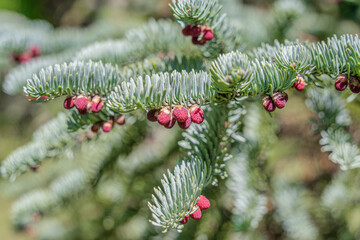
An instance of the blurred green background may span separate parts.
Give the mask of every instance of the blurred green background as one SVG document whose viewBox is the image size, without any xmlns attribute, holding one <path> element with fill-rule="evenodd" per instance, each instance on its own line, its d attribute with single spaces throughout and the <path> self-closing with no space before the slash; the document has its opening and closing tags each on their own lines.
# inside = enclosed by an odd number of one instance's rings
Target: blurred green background
<svg viewBox="0 0 360 240">
<path fill-rule="evenodd" d="M 137 26 L 151 18 L 171 18 L 171 13 L 168 7 L 170 0 L 0 0 L 0 8 L 20 13 L 31 19 L 45 19 L 56 27 L 63 26 L 74 26 L 84 27 L 90 25 L 98 19 L 105 19 L 115 22 L 120 26 L 122 31 L 133 26 Z M 275 114 L 274 118 L 279 126 L 277 133 L 279 140 L 277 147 L 269 150 L 269 164 L 278 171 L 287 172 L 296 180 L 310 185 L 335 172 L 338 167 L 327 159 L 327 154 L 321 153 L 317 137 L 309 138 L 311 126 L 309 119 L 313 116 L 304 104 L 304 95 L 295 94 L 285 109 Z M 293 39 L 298 38 L 311 41 L 322 40 L 334 34 L 351 33 L 359 33 L 360 9 L 356 1 L 326 0 L 306 0 L 305 3 L 307 7 L 299 18 L 290 26 L 283 26 L 288 29 L 276 29 L 270 31 L 273 35 L 253 40 L 271 42 L 275 39 L 282 40 L 286 38 Z M 56 115 L 62 109 L 60 101 L 54 101 L 48 104 L 33 104 L 26 101 L 24 96 L 10 97 L 1 92 L 0 97 L 0 160 L 4 159 L 13 150 L 29 141 L 34 130 Z M 30 239 L 32 234 L 15 233 L 10 223 L 9 214 L 11 203 L 14 199 L 5 194 L 0 195 L 0 240 Z M 258 0 L 244 0 L 243 4 L 264 12 L 269 12 L 274 1 Z M 360 228 L 360 210 L 349 213 L 346 218 L 350 219 L 350 230 L 356 234 Z M 356 104 L 351 107 L 355 126 L 360 123 L 360 110 Z M 282 146 L 286 143 L 292 145 L 285 152 Z M 298 118 L 292 118 L 301 111 L 302 113 Z M 2 185 L 6 184 L 4 180 L 0 180 Z M 273 239 L 277 239 L 275 234 Z"/>
</svg>

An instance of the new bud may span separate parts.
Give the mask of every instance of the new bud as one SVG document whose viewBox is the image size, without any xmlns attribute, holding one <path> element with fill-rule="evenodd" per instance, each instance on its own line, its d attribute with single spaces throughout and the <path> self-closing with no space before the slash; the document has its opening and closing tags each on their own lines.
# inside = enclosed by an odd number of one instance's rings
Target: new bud
<svg viewBox="0 0 360 240">
<path fill-rule="evenodd" d="M 108 120 L 102 123 L 102 130 L 105 132 L 110 132 L 112 129 L 114 124 L 113 120 Z"/>
<path fill-rule="evenodd" d="M 39 46 L 34 46 L 30 48 L 30 52 L 32 56 L 32 57 L 36 57 L 40 55 L 41 54 L 41 50 Z"/>
<path fill-rule="evenodd" d="M 64 108 L 67 109 L 72 109 L 75 105 L 75 99 L 72 97 L 67 97 L 64 102 Z"/>
<path fill-rule="evenodd" d="M 175 118 L 179 123 L 183 123 L 186 122 L 186 121 L 189 117 L 189 113 L 187 109 L 180 105 L 176 106 L 175 106 L 173 110 L 173 114 Z"/>
<path fill-rule="evenodd" d="M 349 89 L 354 93 L 359 93 L 360 91 L 360 84 L 359 77 L 352 77 L 354 76 L 350 77 L 349 84 Z"/>
<path fill-rule="evenodd" d="M 88 98 L 83 95 L 79 95 L 76 99 L 75 106 L 78 110 L 81 115 L 84 115 L 88 113 L 88 108 L 89 102 Z"/>
<path fill-rule="evenodd" d="M 196 211 L 192 214 L 189 216 L 195 220 L 199 220 L 202 216 L 202 214 L 200 209 L 200 208 L 196 210 L 198 211 Z"/>
<path fill-rule="evenodd" d="M 124 125 L 125 123 L 125 116 L 123 115 L 118 115 L 120 116 L 116 116 L 114 119 L 115 122 L 119 125 Z"/>
<path fill-rule="evenodd" d="M 103 102 L 99 96 L 95 96 L 92 98 L 91 105 L 91 110 L 93 113 L 97 113 L 100 112 L 104 104 L 104 100 Z"/>
<path fill-rule="evenodd" d="M 210 207 L 210 201 L 204 196 L 200 195 L 199 198 L 199 199 L 196 205 L 202 210 L 207 209 Z"/>
<path fill-rule="evenodd" d="M 306 84 L 303 77 L 302 76 L 298 74 L 296 77 L 296 83 L 295 81 L 293 85 L 292 88 L 293 86 L 296 90 L 300 91 L 304 90 Z"/>
<path fill-rule="evenodd" d="M 170 129 L 174 126 L 176 122 L 175 118 L 171 118 L 168 124 L 164 125 L 166 129 L 167 128 Z"/>
<path fill-rule="evenodd" d="M 209 41 L 213 39 L 214 37 L 213 31 L 209 28 L 207 28 L 204 30 L 203 37 L 206 41 Z"/>
<path fill-rule="evenodd" d="M 189 110 L 189 111 L 191 118 L 192 122 L 199 124 L 203 122 L 204 120 L 204 115 L 203 111 L 199 106 L 195 104 L 196 105 L 191 106 Z"/>
<path fill-rule="evenodd" d="M 200 36 L 201 32 L 201 28 L 197 26 L 193 26 L 190 31 L 190 35 L 194 37 L 196 37 Z"/>
<path fill-rule="evenodd" d="M 157 117 L 159 113 L 159 110 L 155 109 L 151 109 L 153 110 L 149 110 L 147 113 L 147 119 L 152 122 L 156 122 L 157 121 Z"/>
<path fill-rule="evenodd" d="M 335 85 L 336 90 L 340 91 L 344 91 L 347 87 L 348 86 L 348 82 L 347 75 L 345 74 L 341 74 L 336 78 Z"/>
<path fill-rule="evenodd" d="M 278 107 L 280 109 L 285 107 L 286 103 L 288 99 L 288 95 L 284 92 L 276 92 L 275 94 L 274 92 L 273 98 L 272 98 L 277 108 Z"/>
<path fill-rule="evenodd" d="M 182 224 L 186 224 L 188 222 L 189 218 L 189 216 L 185 216 L 185 218 L 179 222 Z"/>
<path fill-rule="evenodd" d="M 27 52 L 22 53 L 19 57 L 19 62 L 21 63 L 25 63 L 31 60 L 32 56 L 31 57 L 31 53 Z"/>
<path fill-rule="evenodd" d="M 264 107 L 266 111 L 271 112 L 273 112 L 274 111 L 276 107 L 274 102 L 270 96 L 265 96 L 262 101 L 263 105 L 263 107 Z"/>
<path fill-rule="evenodd" d="M 192 26 L 190 25 L 189 25 L 185 26 L 185 27 L 182 31 L 182 32 L 184 36 L 191 36 L 192 32 Z"/>
<path fill-rule="evenodd" d="M 184 130 L 189 128 L 191 124 L 192 123 L 191 118 L 189 118 L 184 122 L 178 122 L 179 127 L 183 129 L 184 129 Z"/>
<path fill-rule="evenodd" d="M 200 40 L 198 40 L 198 37 L 193 37 L 192 39 L 192 43 L 195 45 L 202 45 L 206 44 L 207 41 L 203 38 Z"/>
<path fill-rule="evenodd" d="M 158 117 L 157 115 L 157 120 L 159 123 L 160 124 L 165 126 L 165 125 L 169 124 L 169 123 L 171 119 L 171 112 L 169 107 L 163 107 L 159 112 Z"/>
<path fill-rule="evenodd" d="M 91 130 L 93 133 L 97 133 L 99 131 L 101 124 L 101 122 L 97 122 L 99 123 L 94 123 L 91 128 Z"/>
</svg>

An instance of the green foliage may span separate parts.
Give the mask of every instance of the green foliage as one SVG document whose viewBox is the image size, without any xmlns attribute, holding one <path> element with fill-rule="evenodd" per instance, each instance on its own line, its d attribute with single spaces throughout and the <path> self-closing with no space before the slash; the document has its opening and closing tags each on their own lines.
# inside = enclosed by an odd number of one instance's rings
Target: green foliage
<svg viewBox="0 0 360 240">
<path fill-rule="evenodd" d="M 79 206 L 83 203 L 96 210 L 90 221 L 96 227 L 85 235 L 82 218 L 71 219 L 79 212 L 63 213 L 64 222 L 49 222 L 49 229 L 60 227 L 57 238 L 94 239 L 120 237 L 128 239 L 159 238 L 158 229 L 149 228 L 143 214 L 149 210 L 152 216 L 151 223 L 169 234 L 165 238 L 195 239 L 203 236 L 211 239 L 260 238 L 267 234 L 272 238 L 310 239 L 325 238 L 332 233 L 323 233 L 323 226 L 332 220 L 323 218 L 342 196 L 348 193 L 352 201 L 342 201 L 343 205 L 358 201 L 355 191 L 344 182 L 353 178 L 350 172 L 342 176 L 324 168 L 319 176 L 313 177 L 311 168 L 308 173 L 310 180 L 298 173 L 304 167 L 292 166 L 290 172 L 287 167 L 292 161 L 282 162 L 282 152 L 290 151 L 291 141 L 284 143 L 275 137 L 275 129 L 270 121 L 287 122 L 296 135 L 305 134 L 302 130 L 294 130 L 292 115 L 275 115 L 271 120 L 260 113 L 260 108 L 253 102 L 257 97 L 291 89 L 299 74 L 307 81 L 307 106 L 316 113 L 312 130 L 321 137 L 322 152 L 330 152 L 329 159 L 345 170 L 360 168 L 359 152 L 353 132 L 349 130 L 351 123 L 350 114 L 341 95 L 329 88 L 332 79 L 342 73 L 360 77 L 360 41 L 357 35 L 348 34 L 313 43 L 296 40 L 264 44 L 253 49 L 245 46 L 254 46 L 259 39 L 267 42 L 288 37 L 296 19 L 304 13 L 303 3 L 290 0 L 278 1 L 268 10 L 277 16 L 261 18 L 258 11 L 251 11 L 239 27 L 237 15 L 254 7 L 245 6 L 235 1 L 199 0 L 173 0 L 170 9 L 180 25 L 170 20 L 152 20 L 138 28 L 130 29 L 122 39 L 96 41 L 104 37 L 117 36 L 116 28 L 106 22 L 96 24 L 84 29 L 55 29 L 46 22 L 29 20 L 16 15 L 0 12 L 0 52 L 8 55 L 14 51 L 24 51 L 35 44 L 41 46 L 44 56 L 13 68 L 6 75 L 3 90 L 9 94 L 17 94 L 22 87 L 30 102 L 47 102 L 56 98 L 83 94 L 87 96 L 99 95 L 105 104 L 100 112 L 81 115 L 75 109 L 59 115 L 36 131 L 31 142 L 13 152 L 1 165 L 1 175 L 12 180 L 31 169 L 35 170 L 47 159 L 56 160 L 56 180 L 46 176 L 41 182 L 42 187 L 31 191 L 19 199 L 12 208 L 13 223 L 22 230 L 34 224 L 34 216 L 53 213 L 68 206 Z M 178 105 L 188 108 L 197 103 L 205 112 L 205 121 L 199 125 L 194 123 L 180 135 L 180 129 L 160 131 L 157 123 L 146 123 L 144 110 L 151 110 Z M 214 39 L 201 46 L 193 45 L 190 39 L 183 36 L 180 28 L 188 25 L 201 25 L 214 31 Z M 179 222 L 198 209 L 197 202 L 201 194 L 211 199 L 211 207 L 197 224 L 184 225 Z M 89 126 L 110 119 L 126 112 L 126 126 L 115 126 L 110 133 L 91 133 Z M 268 19 L 275 28 L 271 33 L 262 27 L 251 32 L 247 23 L 263 20 Z M 316 199 L 316 204 L 327 207 L 316 211 L 307 205 L 308 199 Z M 295 172 L 293 178 L 304 178 L 305 185 L 285 182 Z M 64 169 L 57 163 L 72 159 L 71 165 Z M 348 208 L 339 206 L 334 217 L 338 217 Z M 288 124 L 276 134 L 288 134 Z M 223 3 L 231 18 L 221 13 Z M 167 169 L 174 164 L 174 159 L 179 159 L 172 171 Z M 157 185 L 150 200 L 150 188 Z M 298 95 L 289 93 L 289 98 L 296 99 Z M 13 192 L 25 192 L 25 186 Z M 306 192 L 320 191 L 308 197 Z M 170 229 L 176 229 L 181 235 L 174 234 Z M 232 235 L 231 231 L 239 231 L 239 235 Z M 259 37 L 252 42 L 252 34 Z M 280 154 L 273 148 L 282 148 Z M 286 173 L 281 175 L 275 167 Z M 355 100 L 353 94 L 347 101 Z M 303 115 L 300 108 L 296 114 Z M 225 185 L 222 180 L 229 177 Z M 320 185 L 312 186 L 316 180 Z M 130 226 L 136 226 L 136 232 Z"/>
<path fill-rule="evenodd" d="M 211 22 L 219 12 L 221 8 L 217 0 L 209 0 L 205 1 L 197 0 L 173 0 L 171 5 L 170 3 L 170 8 L 176 20 L 184 22 L 186 24 L 203 24 Z"/>
</svg>

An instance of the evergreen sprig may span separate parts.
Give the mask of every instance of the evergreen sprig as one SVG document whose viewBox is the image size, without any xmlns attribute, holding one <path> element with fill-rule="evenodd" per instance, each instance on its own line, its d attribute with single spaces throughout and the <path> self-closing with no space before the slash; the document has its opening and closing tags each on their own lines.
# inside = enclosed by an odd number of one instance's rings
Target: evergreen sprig
<svg viewBox="0 0 360 240">
<path fill-rule="evenodd" d="M 11 154 L 2 162 L 0 170 L 2 177 L 10 178 L 11 180 L 15 180 L 15 178 L 27 170 L 35 168 L 43 161 L 48 158 L 55 157 L 63 152 L 63 149 L 67 146 L 71 146 L 75 141 L 76 136 L 83 133 L 82 132 L 74 133 L 70 133 L 67 131 L 66 114 L 60 113 L 57 117 L 47 123 L 34 132 L 32 142 L 24 146 L 19 148 Z"/>
<path fill-rule="evenodd" d="M 208 23 L 220 12 L 221 8 L 217 0 L 173 0 L 171 5 L 169 5 L 172 12 L 176 20 L 184 22 L 186 24 L 203 24 Z"/>
<path fill-rule="evenodd" d="M 180 224 L 180 221 L 188 215 L 196 211 L 195 205 L 197 202 L 198 198 L 206 184 L 207 176 L 207 171 L 206 164 L 200 160 L 196 159 L 191 161 L 182 161 L 176 166 L 172 174 L 169 170 L 167 177 L 164 173 L 164 178 L 162 181 L 162 187 L 154 188 L 155 195 L 152 195 L 152 202 L 147 203 L 154 218 L 150 222 L 154 225 L 164 228 L 163 232 L 167 232 L 168 228 L 173 228 L 179 231 L 183 229 L 184 225 Z"/>
<path fill-rule="evenodd" d="M 163 106 L 177 105 L 190 106 L 193 104 L 200 104 L 209 103 L 214 100 L 214 93 L 210 86 L 211 82 L 209 75 L 204 72 L 197 73 L 193 71 L 189 73 L 185 71 L 180 72 L 174 71 L 173 72 L 148 75 L 143 78 L 141 76 L 136 79 L 132 79 L 128 82 L 123 82 L 118 86 L 114 90 L 109 96 L 107 104 L 112 110 L 119 112 L 129 112 L 138 109 L 148 110 L 153 109 L 157 109 Z"/>
<path fill-rule="evenodd" d="M 28 80 L 24 90 L 27 96 L 39 101 L 42 96 L 45 96 L 51 99 L 64 95 L 72 96 L 81 94 L 85 94 L 86 96 L 93 95 L 98 95 L 103 96 L 107 94 L 117 85 L 120 80 L 118 67 L 114 67 L 110 64 L 104 64 L 101 62 L 76 62 L 78 61 L 66 64 L 50 66 L 40 71 L 38 75 L 34 75 L 33 78 Z"/>
<path fill-rule="evenodd" d="M 162 187 L 155 188 L 155 194 L 149 203 L 149 207 L 153 216 L 152 224 L 164 228 L 164 233 L 171 227 L 181 232 L 183 225 L 179 223 L 184 217 L 196 211 L 195 205 L 199 196 L 204 188 L 211 183 L 216 184 L 217 182 L 216 176 L 224 177 L 226 175 L 223 162 L 229 159 L 230 139 L 232 130 L 237 127 L 239 115 L 235 117 L 226 105 L 220 108 L 214 106 L 206 112 L 207 116 L 205 121 L 202 125 L 192 126 L 184 134 L 185 140 L 179 143 L 182 148 L 188 152 L 188 159 L 183 160 L 178 163 L 173 172 L 168 171 L 168 176 L 164 175 L 162 182 Z"/>
</svg>

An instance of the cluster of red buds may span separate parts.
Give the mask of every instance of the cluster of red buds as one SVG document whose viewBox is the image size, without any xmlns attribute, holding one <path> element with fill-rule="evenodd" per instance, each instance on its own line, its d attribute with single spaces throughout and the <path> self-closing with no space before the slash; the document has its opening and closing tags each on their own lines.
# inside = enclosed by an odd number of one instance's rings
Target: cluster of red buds
<svg viewBox="0 0 360 240">
<path fill-rule="evenodd" d="M 98 133 L 100 129 L 101 128 L 103 132 L 110 132 L 114 126 L 115 123 L 119 125 L 124 125 L 125 123 L 125 117 L 124 115 L 120 115 L 118 116 L 112 117 L 111 116 L 109 120 L 97 122 L 92 125 L 91 130 L 94 133 Z"/>
<path fill-rule="evenodd" d="M 33 58 L 37 57 L 41 54 L 41 50 L 39 46 L 32 46 L 34 47 L 30 47 L 27 51 L 21 53 L 15 52 L 12 55 L 12 59 L 17 62 L 22 63 L 28 62 L 29 61 Z"/>
<path fill-rule="evenodd" d="M 204 115 L 203 110 L 196 104 L 191 106 L 191 107 L 187 109 L 179 104 L 172 109 L 167 106 L 160 109 L 155 109 L 148 111 L 147 116 L 148 120 L 153 122 L 157 122 L 167 128 L 171 128 L 175 125 L 176 121 L 177 121 L 180 128 L 185 129 L 189 128 L 192 122 L 198 124 L 202 123 L 204 119 Z"/>
<path fill-rule="evenodd" d="M 198 209 L 193 213 L 185 217 L 184 219 L 179 222 L 182 224 L 186 224 L 191 216 L 194 220 L 198 220 L 202 217 L 202 213 L 201 210 L 204 210 L 209 208 L 210 206 L 210 201 L 204 196 L 200 195 L 197 204 L 193 207 Z"/>
<path fill-rule="evenodd" d="M 275 92 L 272 97 L 268 95 L 266 95 L 263 99 L 263 107 L 264 107 L 266 111 L 271 112 L 275 111 L 276 107 L 280 109 L 285 107 L 286 103 L 288 100 L 288 96 L 286 92 Z"/>
<path fill-rule="evenodd" d="M 182 31 L 183 35 L 186 36 L 192 36 L 192 40 L 193 44 L 198 45 L 203 45 L 210 41 L 214 38 L 214 35 L 213 30 L 203 25 L 187 25 Z"/>
<path fill-rule="evenodd" d="M 305 90 L 304 89 L 306 84 L 303 77 L 299 74 L 296 77 L 296 81 L 294 83 L 292 87 L 299 91 Z"/>
<path fill-rule="evenodd" d="M 100 112 L 104 104 L 104 101 L 98 96 L 91 97 L 87 97 L 83 95 L 77 95 L 79 96 L 68 97 L 65 99 L 64 104 L 64 108 L 67 109 L 72 109 L 74 106 L 78 110 L 80 115 L 85 115 L 90 111 L 94 113 L 96 113 Z"/>
<path fill-rule="evenodd" d="M 336 90 L 340 91 L 344 91 L 347 87 L 348 85 L 351 92 L 355 93 L 359 93 L 360 91 L 360 82 L 359 77 L 352 76 L 348 79 L 347 75 L 345 74 L 341 74 L 336 78 L 335 85 Z"/>
</svg>

